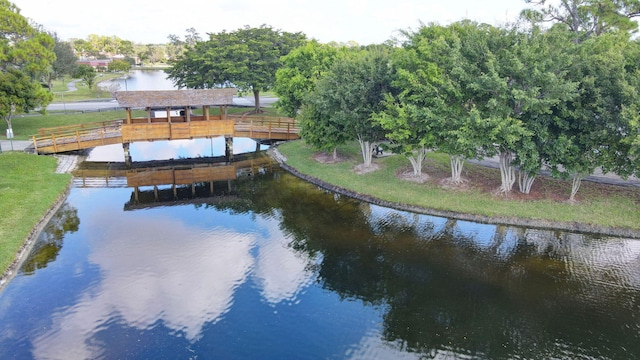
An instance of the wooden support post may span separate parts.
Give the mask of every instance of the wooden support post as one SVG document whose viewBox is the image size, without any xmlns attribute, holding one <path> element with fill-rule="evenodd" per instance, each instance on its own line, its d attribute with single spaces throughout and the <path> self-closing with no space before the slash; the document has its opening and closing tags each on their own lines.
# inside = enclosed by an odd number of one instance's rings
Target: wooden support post
<svg viewBox="0 0 640 360">
<path fill-rule="evenodd" d="M 207 122 L 208 121 L 210 120 L 210 107 L 209 105 L 205 105 L 204 107 L 203 105 L 203 113 Z"/>
<path fill-rule="evenodd" d="M 167 120 L 169 124 L 170 122 L 171 124 L 171 107 L 166 107 Z"/>
<path fill-rule="evenodd" d="M 124 156 L 125 164 L 128 168 L 129 167 L 132 165 L 132 160 L 130 152 L 130 143 L 123 143 Z"/>
<path fill-rule="evenodd" d="M 190 112 L 191 114 L 191 107 L 189 106 L 187 106 L 185 110 L 186 114 L 186 121 L 189 122 L 191 121 Z"/>
<path fill-rule="evenodd" d="M 156 202 L 159 200 L 158 195 L 158 189 L 157 185 L 154 185 L 154 198 Z"/>
<path fill-rule="evenodd" d="M 232 162 L 233 160 L 233 137 L 227 136 L 225 136 L 225 155 L 227 162 Z"/>
<path fill-rule="evenodd" d="M 173 192 L 174 200 L 177 199 L 177 186 L 174 184 L 176 183 L 172 184 L 172 188 Z"/>
<path fill-rule="evenodd" d="M 139 188 L 140 187 L 136 186 L 134 188 L 134 200 L 136 204 L 139 203 Z"/>
<path fill-rule="evenodd" d="M 132 108 L 128 107 L 125 109 L 126 113 L 126 122 L 127 124 L 131 124 L 132 122 L 132 116 L 131 109 Z"/>
</svg>

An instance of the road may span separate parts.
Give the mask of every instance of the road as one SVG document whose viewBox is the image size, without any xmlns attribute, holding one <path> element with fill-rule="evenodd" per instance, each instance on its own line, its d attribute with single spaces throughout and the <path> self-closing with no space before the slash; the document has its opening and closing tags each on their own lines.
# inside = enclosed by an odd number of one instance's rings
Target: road
<svg viewBox="0 0 640 360">
<path fill-rule="evenodd" d="M 107 110 L 120 109 L 118 102 L 114 99 L 105 99 L 103 100 L 97 100 L 63 103 L 52 103 L 47 108 L 48 111 L 94 111 Z M 254 107 L 254 100 L 253 96 L 248 96 L 246 97 L 234 97 L 233 102 L 233 106 L 239 106 Z M 277 98 L 271 97 L 261 97 L 261 106 L 270 106 L 277 101 Z"/>
</svg>

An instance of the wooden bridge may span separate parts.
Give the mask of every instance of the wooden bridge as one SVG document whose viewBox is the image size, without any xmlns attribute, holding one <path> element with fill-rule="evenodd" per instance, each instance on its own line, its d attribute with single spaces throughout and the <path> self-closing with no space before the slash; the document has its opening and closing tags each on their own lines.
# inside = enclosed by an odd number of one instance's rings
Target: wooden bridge
<svg viewBox="0 0 640 360">
<path fill-rule="evenodd" d="M 50 154 L 84 149 L 111 144 L 124 144 L 126 152 L 129 143 L 143 141 L 209 138 L 223 136 L 228 139 L 235 137 L 247 137 L 263 142 L 269 141 L 292 140 L 298 138 L 299 129 L 294 119 L 281 117 L 226 115 L 227 106 L 232 103 L 236 89 L 217 89 L 213 90 L 138 91 L 116 92 L 116 98 L 119 103 L 126 111 L 126 118 L 114 121 L 41 129 L 38 135 L 33 137 L 34 148 L 38 154 Z M 140 118 L 132 118 L 132 108 L 145 108 L 148 116 Z M 220 106 L 220 115 L 209 115 L 210 106 Z M 191 110 L 197 106 L 202 106 L 202 115 L 194 115 Z"/>
</svg>

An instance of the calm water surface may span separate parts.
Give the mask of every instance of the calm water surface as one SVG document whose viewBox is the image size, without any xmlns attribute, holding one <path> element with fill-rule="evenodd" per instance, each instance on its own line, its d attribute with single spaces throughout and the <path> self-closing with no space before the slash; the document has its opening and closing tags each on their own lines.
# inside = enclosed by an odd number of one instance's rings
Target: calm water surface
<svg viewBox="0 0 640 360">
<path fill-rule="evenodd" d="M 17 275 L 0 294 L 0 359 L 474 359 L 640 359 L 640 241 L 560 232 L 481 224 L 391 210 L 339 196 L 299 180 L 256 157 L 257 166 L 236 169 L 237 179 L 219 179 L 193 184 L 126 187 L 127 179 L 89 189 L 79 181 L 46 229 Z"/>
<path fill-rule="evenodd" d="M 101 87 L 112 90 L 125 91 L 158 90 L 178 90 L 171 81 L 166 78 L 168 74 L 163 70 L 134 70 L 136 69 L 130 71 L 126 79 L 122 78 L 115 79 L 101 84 Z"/>
</svg>

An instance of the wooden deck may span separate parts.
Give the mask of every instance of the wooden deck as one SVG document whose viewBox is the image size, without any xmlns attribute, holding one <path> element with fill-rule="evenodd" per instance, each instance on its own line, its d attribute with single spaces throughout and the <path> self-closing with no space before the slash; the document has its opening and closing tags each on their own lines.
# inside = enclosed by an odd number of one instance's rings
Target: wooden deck
<svg viewBox="0 0 640 360">
<path fill-rule="evenodd" d="M 223 136 L 228 137 L 246 137 L 261 141 L 270 140 L 291 140 L 299 138 L 299 129 L 294 119 L 279 117 L 249 116 L 227 116 L 224 120 L 219 117 L 192 115 L 188 117 L 156 118 L 134 118 L 127 124 L 125 120 L 41 129 L 37 137 L 33 137 L 34 148 L 38 154 L 47 154 L 65 152 L 86 149 L 98 146 L 145 141 L 208 138 Z"/>
</svg>

